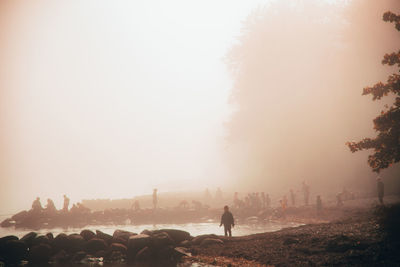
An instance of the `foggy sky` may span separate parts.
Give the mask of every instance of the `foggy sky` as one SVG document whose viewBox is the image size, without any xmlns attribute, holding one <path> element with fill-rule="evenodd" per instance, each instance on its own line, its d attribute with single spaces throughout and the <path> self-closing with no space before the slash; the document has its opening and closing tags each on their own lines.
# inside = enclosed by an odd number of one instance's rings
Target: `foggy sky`
<svg viewBox="0 0 400 267">
<path fill-rule="evenodd" d="M 285 190 L 293 183 L 306 179 L 320 185 L 340 187 L 347 181 L 357 181 L 366 176 L 374 177 L 366 163 L 367 153 L 351 154 L 343 143 L 373 135 L 372 120 L 383 105 L 360 95 L 363 87 L 385 79 L 390 71 L 379 64 L 383 54 L 398 49 L 399 38 L 391 25 L 380 20 L 384 10 L 398 7 L 398 1 L 357 1 L 359 6 L 341 5 L 344 1 L 316 1 L 329 4 L 314 5 L 315 1 L 293 1 L 288 6 L 282 1 L 151 1 L 0 1 L 0 116 L 0 213 L 30 208 L 30 202 L 39 195 L 43 203 L 50 196 L 60 208 L 63 193 L 69 195 L 73 203 L 84 198 L 128 198 L 140 194 L 149 194 L 155 186 L 161 191 L 199 190 L 221 186 L 227 189 Z M 293 2 L 304 3 L 299 10 Z"/>
</svg>

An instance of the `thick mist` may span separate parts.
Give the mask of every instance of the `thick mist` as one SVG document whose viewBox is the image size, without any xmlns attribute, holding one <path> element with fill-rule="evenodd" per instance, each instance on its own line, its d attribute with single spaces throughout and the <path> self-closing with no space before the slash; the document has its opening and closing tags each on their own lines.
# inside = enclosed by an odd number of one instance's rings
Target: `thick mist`
<svg viewBox="0 0 400 267">
<path fill-rule="evenodd" d="M 333 4 L 316 1 L 278 1 L 265 8 L 254 11 L 247 19 L 237 43 L 229 52 L 226 59 L 234 81 L 231 103 L 236 109 L 227 125 L 228 132 L 227 145 L 233 187 L 251 190 L 273 192 L 286 192 L 291 188 L 298 189 L 303 179 L 309 183 L 313 193 L 334 193 L 346 186 L 357 192 L 375 188 L 375 175 L 367 164 L 368 151 L 351 154 L 345 142 L 375 136 L 372 119 L 377 116 L 385 103 L 391 103 L 394 98 L 388 97 L 382 101 L 372 102 L 370 97 L 361 96 L 363 87 L 385 80 L 394 70 L 380 65 L 383 55 L 397 50 L 400 38 L 391 24 L 382 21 L 382 14 L 388 10 L 400 12 L 400 1 L 354 1 Z M 391 192 L 398 189 L 399 165 L 381 172 Z"/>
</svg>

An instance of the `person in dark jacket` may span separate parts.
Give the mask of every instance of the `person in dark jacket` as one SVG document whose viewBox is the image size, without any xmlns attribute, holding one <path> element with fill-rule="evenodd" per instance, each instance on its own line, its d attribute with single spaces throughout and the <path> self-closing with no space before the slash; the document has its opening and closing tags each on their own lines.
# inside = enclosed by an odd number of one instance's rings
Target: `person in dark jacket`
<svg viewBox="0 0 400 267">
<path fill-rule="evenodd" d="M 232 214 L 229 210 L 229 208 L 228 206 L 224 206 L 224 212 L 222 216 L 221 217 L 220 228 L 223 224 L 224 226 L 224 230 L 225 236 L 226 236 L 229 234 L 230 238 L 232 235 L 231 231 L 231 227 L 234 227 L 234 219 Z"/>
<path fill-rule="evenodd" d="M 379 176 L 377 179 L 377 186 L 378 196 L 380 204 L 384 205 L 383 204 L 384 190 L 384 183 L 383 183 L 381 178 Z"/>
</svg>

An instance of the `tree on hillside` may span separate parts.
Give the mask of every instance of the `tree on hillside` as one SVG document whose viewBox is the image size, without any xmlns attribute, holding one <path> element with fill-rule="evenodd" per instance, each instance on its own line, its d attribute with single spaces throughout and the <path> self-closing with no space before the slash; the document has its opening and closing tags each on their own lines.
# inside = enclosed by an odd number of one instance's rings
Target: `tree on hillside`
<svg viewBox="0 0 400 267">
<path fill-rule="evenodd" d="M 374 149 L 374 153 L 368 157 L 368 162 L 375 173 L 390 166 L 400 161 L 400 75 L 395 73 L 388 77 L 387 82 L 385 83 L 380 82 L 371 87 L 367 87 L 363 89 L 363 95 L 372 95 L 374 101 L 379 100 L 384 96 L 391 94 L 395 95 L 395 100 L 391 107 L 386 106 L 386 109 L 382 111 L 380 115 L 373 120 L 374 124 L 374 128 L 378 133 L 377 138 L 365 138 L 358 142 L 348 142 L 346 143 L 352 152 L 368 149 Z M 400 50 L 389 54 L 385 54 L 381 64 L 392 66 L 396 64 L 400 71 Z M 386 22 L 395 23 L 395 28 L 400 32 L 400 15 L 397 15 L 391 12 L 385 12 L 382 19 Z"/>
</svg>

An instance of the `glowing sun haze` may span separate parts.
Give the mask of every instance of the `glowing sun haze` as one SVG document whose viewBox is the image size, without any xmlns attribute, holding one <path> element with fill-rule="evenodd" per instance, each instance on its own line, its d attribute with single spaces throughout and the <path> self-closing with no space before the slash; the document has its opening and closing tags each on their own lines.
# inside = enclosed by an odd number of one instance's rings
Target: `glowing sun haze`
<svg viewBox="0 0 400 267">
<path fill-rule="evenodd" d="M 6 212 L 29 208 L 31 201 L 39 195 L 43 202 L 50 196 L 60 208 L 63 193 L 68 194 L 73 202 L 86 198 L 121 198 L 150 193 L 154 186 L 161 191 L 190 190 L 220 185 L 228 175 L 222 156 L 224 132 L 223 122 L 228 118 L 229 111 L 228 100 L 231 83 L 223 58 L 240 32 L 241 24 L 253 9 L 269 1 L 145 1 L 2 1 L 0 5 L 0 56 L 2 63 L 0 67 L 1 105 L 0 121 L 1 129 L 1 200 L 0 212 Z"/>
</svg>

